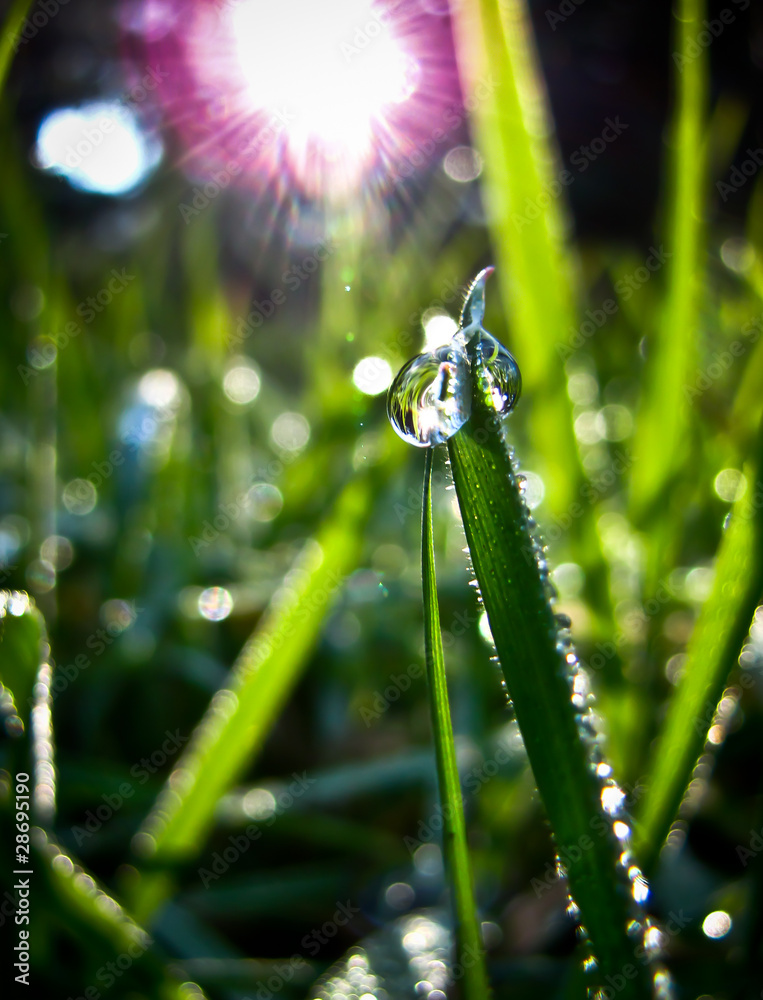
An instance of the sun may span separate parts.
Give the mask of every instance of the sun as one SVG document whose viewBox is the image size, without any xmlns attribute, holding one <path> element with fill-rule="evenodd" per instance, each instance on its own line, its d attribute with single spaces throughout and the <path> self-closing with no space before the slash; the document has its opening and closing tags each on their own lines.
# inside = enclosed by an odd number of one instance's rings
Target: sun
<svg viewBox="0 0 763 1000">
<path fill-rule="evenodd" d="M 367 167 L 378 133 L 386 128 L 388 110 L 410 98 L 416 89 L 418 63 L 393 36 L 386 18 L 369 1 L 341 0 L 326 5 L 298 0 L 279 0 L 279 4 L 265 4 L 258 0 L 245 0 L 231 9 L 230 19 L 236 57 L 246 82 L 250 104 L 282 122 L 289 158 L 303 172 L 327 162 L 342 165 L 342 173 L 348 182 Z"/>
<path fill-rule="evenodd" d="M 195 180 L 203 181 L 225 169 L 240 184 L 272 188 L 276 201 L 291 194 L 324 204 L 383 196 L 461 141 L 460 91 L 449 17 L 430 11 L 417 0 L 207 0 L 163 0 L 142 0 L 139 17 L 131 12 L 126 35 L 134 66 L 160 65 L 164 77 L 155 94 L 167 123 L 176 129 L 186 150 L 182 163 Z"/>
</svg>

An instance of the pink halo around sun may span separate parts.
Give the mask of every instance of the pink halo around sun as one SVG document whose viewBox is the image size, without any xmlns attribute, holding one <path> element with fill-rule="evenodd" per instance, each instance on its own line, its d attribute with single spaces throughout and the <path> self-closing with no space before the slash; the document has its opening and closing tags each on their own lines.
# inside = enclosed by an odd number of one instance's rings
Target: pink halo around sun
<svg viewBox="0 0 763 1000">
<path fill-rule="evenodd" d="M 184 169 L 198 181 L 215 178 L 261 190 L 271 185 L 316 201 L 335 203 L 350 200 L 369 188 L 385 194 L 446 153 L 457 142 L 464 119 L 449 18 L 430 0 L 332 0 L 328 3 L 305 0 L 126 0 L 120 13 L 131 77 L 149 75 L 162 115 L 182 144 Z"/>
</svg>

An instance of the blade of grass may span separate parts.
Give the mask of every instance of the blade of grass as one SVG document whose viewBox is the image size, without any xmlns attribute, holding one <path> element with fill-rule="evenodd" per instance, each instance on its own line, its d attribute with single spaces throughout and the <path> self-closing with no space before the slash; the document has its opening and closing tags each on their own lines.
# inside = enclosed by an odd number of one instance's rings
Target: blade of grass
<svg viewBox="0 0 763 1000">
<path fill-rule="evenodd" d="M 565 245 L 569 224 L 565 209 L 559 158 L 553 139 L 553 123 L 538 58 L 531 21 L 525 0 L 463 0 L 453 5 L 457 55 L 465 93 L 471 100 L 471 124 L 484 161 L 484 185 L 489 207 L 488 224 L 499 267 L 497 275 L 509 318 L 513 350 L 523 358 L 523 390 L 533 403 L 525 417 L 537 467 L 545 483 L 545 503 L 558 522 L 570 524 L 571 557 L 585 568 L 585 594 L 594 617 L 594 630 L 602 641 L 615 630 L 607 565 L 593 518 L 569 516 L 581 506 L 587 481 L 574 432 L 572 405 L 568 395 L 564 362 L 571 352 L 570 337 L 577 329 L 576 300 L 578 296 L 576 265 Z M 615 659 L 611 673 L 614 677 L 618 663 Z"/>
<path fill-rule="evenodd" d="M 193 735 L 188 748 L 169 777 L 167 786 L 134 842 L 135 849 L 154 869 L 193 857 L 213 823 L 217 804 L 258 752 L 307 661 L 334 594 L 357 558 L 362 527 L 371 501 L 371 477 L 367 475 L 353 479 L 340 496 L 333 511 L 313 541 L 307 544 L 285 587 L 276 596 L 235 663 L 231 685 L 217 693 Z M 168 878 L 144 878 L 137 888 L 134 910 L 142 920 L 162 902 L 170 890 Z"/>
<path fill-rule="evenodd" d="M 652 870 L 678 811 L 695 765 L 704 748 L 707 735 L 730 672 L 735 666 L 763 590 L 763 428 L 761 423 L 756 459 L 744 469 L 749 484 L 748 493 L 736 501 L 718 553 L 712 591 L 703 607 L 689 642 L 684 675 L 669 708 L 667 717 L 654 751 L 652 767 L 646 782 L 648 792 L 642 800 L 637 831 L 638 841 L 647 871 Z"/>
<path fill-rule="evenodd" d="M 524 0 L 475 0 L 453 4 L 458 58 L 465 91 L 473 104 L 472 120 L 478 145 L 483 154 L 486 191 L 491 210 L 488 214 L 504 302 L 508 305 L 514 348 L 524 359 L 523 382 L 534 403 L 528 422 L 533 444 L 546 467 L 544 471 L 550 507 L 556 514 L 567 510 L 584 478 L 575 439 L 561 356 L 556 347 L 565 342 L 575 324 L 573 269 L 563 243 L 567 226 L 561 198 L 547 195 L 558 175 L 558 157 L 548 138 L 554 131 L 538 64 L 531 24 Z"/>
<path fill-rule="evenodd" d="M 684 513 L 679 504 L 660 504 L 666 490 L 687 457 L 686 446 L 687 405 L 685 395 L 695 351 L 703 257 L 703 211 L 706 181 L 705 157 L 707 69 L 705 48 L 697 55 L 697 35 L 703 30 L 704 0 L 677 0 L 675 9 L 676 43 L 673 59 L 675 70 L 676 102 L 673 125 L 667 198 L 670 214 L 667 225 L 667 252 L 671 254 L 666 277 L 667 289 L 655 336 L 650 342 L 650 354 L 645 375 L 645 389 L 637 419 L 634 446 L 635 457 L 630 499 L 633 518 L 642 522 L 650 516 L 650 535 L 653 540 L 651 582 L 655 583 L 671 552 L 671 538 L 681 536 L 665 528 L 655 533 L 656 522 L 665 526 Z"/>
<path fill-rule="evenodd" d="M 26 20 L 28 12 L 32 4 L 32 0 L 15 0 L 5 20 L 0 38 L 0 94 L 1 94 L 16 50 L 15 45 Z"/>
<path fill-rule="evenodd" d="M 167 1000 L 204 1000 L 205 995 L 199 987 L 189 982 L 180 982 L 168 968 L 163 956 L 158 954 L 148 933 L 138 925 L 116 900 L 105 892 L 82 866 L 65 854 L 51 837 L 36 829 L 34 833 L 34 869 L 30 871 L 40 882 L 38 890 L 43 910 L 63 924 L 82 941 L 86 943 L 94 965 L 100 963 L 94 972 L 92 994 L 98 993 L 97 985 L 107 981 L 107 969 L 113 970 L 117 962 L 120 977 L 126 976 L 147 991 L 147 995 Z"/>
<path fill-rule="evenodd" d="M 480 1000 L 490 995 L 480 931 L 473 891 L 459 774 L 452 727 L 445 669 L 436 583 L 432 515 L 431 478 L 433 450 L 429 449 L 426 455 L 423 492 L 422 525 L 422 574 L 427 677 L 443 824 L 443 840 L 446 868 L 451 883 L 452 901 L 456 922 L 457 962 L 464 971 L 464 1000 Z"/>
<path fill-rule="evenodd" d="M 567 872 L 571 894 L 579 908 L 601 976 L 617 976 L 624 981 L 622 997 L 649 996 L 649 970 L 633 956 L 639 942 L 627 935 L 626 928 L 638 913 L 632 892 L 640 884 L 637 870 L 626 875 L 617 863 L 624 848 L 614 833 L 612 817 L 602 811 L 602 785 L 592 750 L 586 743 L 593 740 L 585 697 L 585 675 L 575 675 L 548 597 L 538 551 L 502 429 L 490 402 L 490 392 L 473 344 L 468 345 L 473 374 L 472 416 L 448 442 L 452 472 L 472 562 L 529 761 Z M 578 707 L 573 704 L 572 695 L 582 680 L 582 691 L 577 691 Z M 627 967 L 635 978 L 625 980 L 623 970 Z"/>
</svg>

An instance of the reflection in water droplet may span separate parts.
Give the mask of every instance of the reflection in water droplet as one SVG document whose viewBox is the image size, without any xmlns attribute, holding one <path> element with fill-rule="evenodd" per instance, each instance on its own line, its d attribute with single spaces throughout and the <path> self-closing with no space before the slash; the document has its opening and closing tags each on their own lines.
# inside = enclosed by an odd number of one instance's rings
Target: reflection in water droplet
<svg viewBox="0 0 763 1000">
<path fill-rule="evenodd" d="M 460 327 L 454 332 L 448 343 L 420 355 L 408 362 L 400 371 L 393 382 L 387 397 L 387 412 L 394 429 L 405 440 L 420 447 L 430 447 L 447 441 L 469 418 L 471 410 L 472 378 L 476 379 L 486 404 L 500 414 L 508 413 L 514 406 L 521 390 L 521 375 L 516 362 L 510 353 L 482 327 L 485 305 L 485 281 L 493 270 L 491 266 L 481 271 L 470 287 L 461 315 Z M 430 318 L 430 325 L 442 319 L 452 327 L 453 321 L 439 314 Z"/>
<path fill-rule="evenodd" d="M 468 393 L 468 365 L 465 353 L 458 344 L 438 348 L 433 353 L 419 355 L 406 364 L 394 379 L 388 395 L 387 408 L 388 416 L 395 430 L 401 438 L 419 447 L 430 447 L 447 441 L 466 421 L 470 414 L 470 399 Z"/>
<path fill-rule="evenodd" d="M 506 348 L 490 334 L 482 329 L 476 347 L 482 362 L 480 373 L 485 381 L 490 403 L 498 414 L 508 413 L 514 406 L 520 394 L 521 388 L 521 374 L 516 361 Z"/>
</svg>

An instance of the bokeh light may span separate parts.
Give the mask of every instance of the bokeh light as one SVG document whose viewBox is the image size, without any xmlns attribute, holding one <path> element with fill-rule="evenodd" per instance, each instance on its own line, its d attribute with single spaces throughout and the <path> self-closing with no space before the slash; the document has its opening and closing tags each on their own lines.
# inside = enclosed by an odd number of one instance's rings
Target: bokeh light
<svg viewBox="0 0 763 1000">
<path fill-rule="evenodd" d="M 225 588 L 218 586 L 204 589 L 198 598 L 198 608 L 200 615 L 210 621 L 217 622 L 223 620 L 229 616 L 233 608 L 233 601 L 230 592 Z"/>
<path fill-rule="evenodd" d="M 732 926 L 732 921 L 730 915 L 724 911 L 720 910 L 709 913 L 702 922 L 702 930 L 705 935 L 712 939 L 719 939 L 728 934 Z"/>
<path fill-rule="evenodd" d="M 105 195 L 123 195 L 133 190 L 147 178 L 160 162 L 162 155 L 162 146 L 159 139 L 147 133 L 142 127 L 135 112 L 122 102 L 94 101 L 76 108 L 63 108 L 50 112 L 43 120 L 38 131 L 35 153 L 36 162 L 41 168 L 63 176 L 73 187 L 83 191 Z"/>
<path fill-rule="evenodd" d="M 382 358 L 373 356 L 364 358 L 355 366 L 352 377 L 353 383 L 364 395 L 374 396 L 379 395 L 387 389 L 391 383 L 393 376 L 393 372 L 389 362 Z"/>
</svg>

